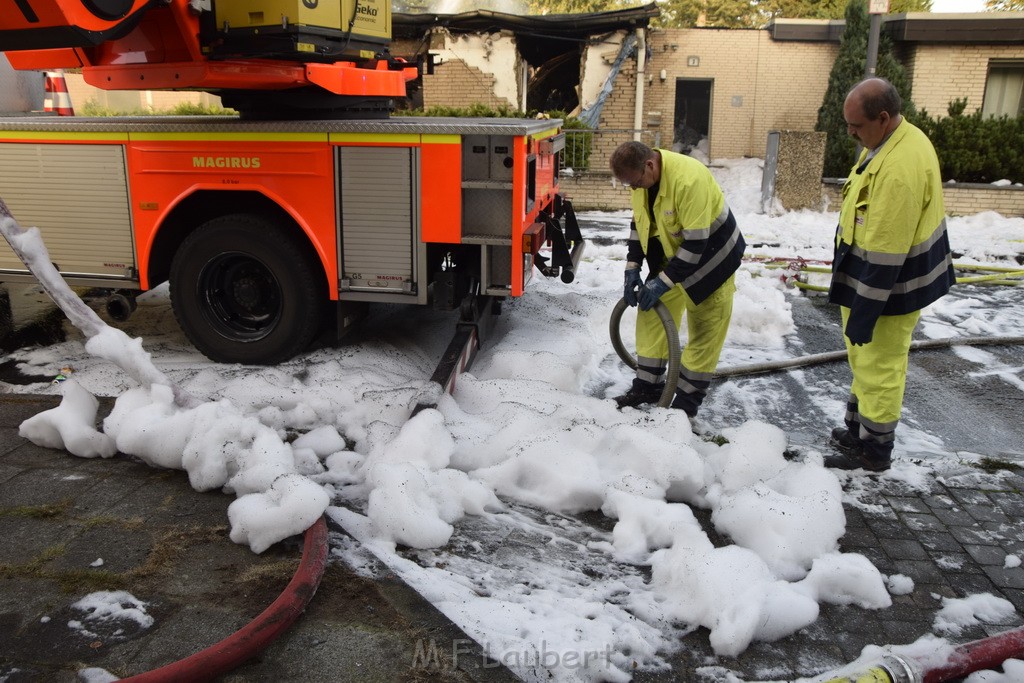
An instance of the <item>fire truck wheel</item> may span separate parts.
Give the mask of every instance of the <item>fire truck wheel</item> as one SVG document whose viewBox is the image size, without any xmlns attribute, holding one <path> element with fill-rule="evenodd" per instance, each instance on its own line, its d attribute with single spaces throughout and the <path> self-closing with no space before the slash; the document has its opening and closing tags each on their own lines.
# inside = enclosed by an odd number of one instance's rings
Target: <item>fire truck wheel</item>
<svg viewBox="0 0 1024 683">
<path fill-rule="evenodd" d="M 207 357 L 218 362 L 252 364 L 273 364 L 289 359 L 306 348 L 321 328 L 325 295 L 320 264 L 274 221 L 256 215 L 236 214 L 213 219 L 202 225 L 186 238 L 173 258 L 170 274 L 170 292 L 175 317 L 191 342 Z"/>
</svg>

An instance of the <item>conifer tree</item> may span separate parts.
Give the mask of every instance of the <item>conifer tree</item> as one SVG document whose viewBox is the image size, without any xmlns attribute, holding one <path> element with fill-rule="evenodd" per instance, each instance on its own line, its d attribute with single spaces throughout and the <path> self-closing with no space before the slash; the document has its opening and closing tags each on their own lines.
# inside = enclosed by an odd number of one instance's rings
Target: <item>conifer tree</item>
<svg viewBox="0 0 1024 683">
<path fill-rule="evenodd" d="M 846 177 L 854 162 L 856 141 L 848 135 L 842 108 L 848 91 L 865 76 L 868 39 L 870 24 L 866 0 L 850 0 L 845 13 L 845 26 L 837 56 L 831 71 L 823 103 L 819 111 L 815 130 L 827 132 L 823 176 L 828 177 Z M 883 34 L 880 38 L 875 74 L 892 82 L 903 99 L 903 114 L 914 112 L 909 82 L 905 69 L 895 56 L 891 39 Z"/>
<path fill-rule="evenodd" d="M 869 24 L 866 1 L 862 0 L 851 0 L 845 11 L 845 28 L 842 35 L 838 53 L 829 75 L 828 84 L 815 129 L 826 133 L 826 144 L 823 175 L 827 177 L 846 177 L 852 164 L 856 143 L 848 134 L 843 112 L 845 98 L 850 89 L 863 78 L 865 72 Z"/>
</svg>

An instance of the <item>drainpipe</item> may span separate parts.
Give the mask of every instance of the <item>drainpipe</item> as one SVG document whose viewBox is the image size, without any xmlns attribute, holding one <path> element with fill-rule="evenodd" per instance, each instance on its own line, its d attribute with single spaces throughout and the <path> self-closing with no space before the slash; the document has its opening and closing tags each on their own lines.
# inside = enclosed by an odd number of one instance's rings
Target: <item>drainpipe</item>
<svg viewBox="0 0 1024 683">
<path fill-rule="evenodd" d="M 644 103 L 644 87 L 646 75 L 645 66 L 646 50 L 645 30 L 641 27 L 636 29 L 637 45 L 637 82 L 635 100 L 634 123 L 633 127 L 634 129 L 633 137 L 634 141 L 640 141 Z"/>
</svg>

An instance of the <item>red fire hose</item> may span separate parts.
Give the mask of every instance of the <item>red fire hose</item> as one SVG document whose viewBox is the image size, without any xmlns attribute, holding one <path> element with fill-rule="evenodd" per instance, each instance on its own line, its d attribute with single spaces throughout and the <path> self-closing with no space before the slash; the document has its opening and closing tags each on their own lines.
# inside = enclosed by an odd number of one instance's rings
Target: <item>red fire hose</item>
<svg viewBox="0 0 1024 683">
<path fill-rule="evenodd" d="M 1024 658 L 1024 626 L 1004 633 L 964 644 L 956 648 L 943 664 L 935 668 L 925 669 L 923 663 L 907 656 L 890 652 L 883 655 L 879 661 L 824 679 L 822 683 L 852 683 L 856 681 L 875 681 L 879 683 L 945 683 L 963 678 L 972 672 L 997 668 L 1006 660 Z"/>
<path fill-rule="evenodd" d="M 958 647 L 942 667 L 925 671 L 924 683 L 941 683 L 963 677 L 975 671 L 996 668 L 1007 659 L 1014 659 L 1024 657 L 1024 626 L 1004 633 L 964 644 Z"/>
<path fill-rule="evenodd" d="M 266 648 L 299 617 L 316 592 L 325 571 L 328 549 L 326 520 L 322 517 L 305 532 L 302 559 L 292 579 L 278 598 L 265 610 L 239 631 L 219 642 L 184 659 L 123 680 L 135 683 L 167 683 L 173 681 L 208 681 L 234 669 Z"/>
</svg>

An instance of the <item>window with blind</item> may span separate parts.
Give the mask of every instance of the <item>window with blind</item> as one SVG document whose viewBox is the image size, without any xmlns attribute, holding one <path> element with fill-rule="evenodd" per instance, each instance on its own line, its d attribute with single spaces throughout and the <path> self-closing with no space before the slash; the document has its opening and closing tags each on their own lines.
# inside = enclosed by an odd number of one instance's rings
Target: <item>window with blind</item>
<svg viewBox="0 0 1024 683">
<path fill-rule="evenodd" d="M 982 109 L 983 118 L 997 117 L 1005 115 L 1015 117 L 1024 113 L 1024 61 L 1008 62 L 994 62 L 990 62 Z"/>
</svg>

